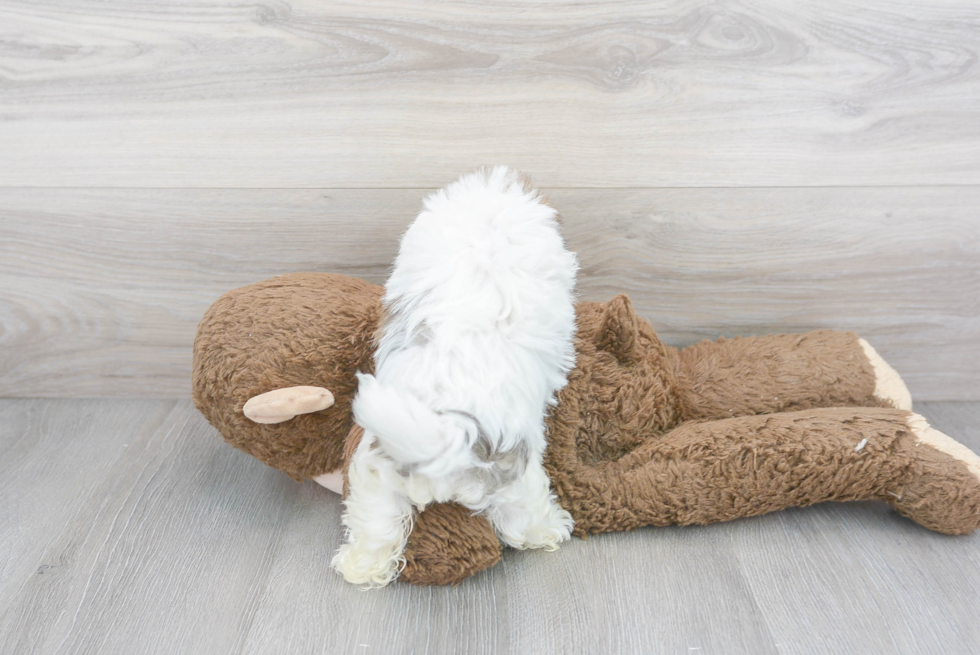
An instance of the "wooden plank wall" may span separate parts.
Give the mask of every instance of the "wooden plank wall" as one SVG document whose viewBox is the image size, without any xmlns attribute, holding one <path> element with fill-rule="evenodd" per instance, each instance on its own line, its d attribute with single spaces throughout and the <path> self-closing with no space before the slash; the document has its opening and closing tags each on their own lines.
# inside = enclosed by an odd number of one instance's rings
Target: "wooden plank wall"
<svg viewBox="0 0 980 655">
<path fill-rule="evenodd" d="M 506 162 L 529 173 L 563 214 L 568 242 L 582 257 L 581 295 L 600 300 L 625 290 L 668 341 L 678 346 L 714 336 L 833 327 L 860 331 L 897 367 L 918 399 L 980 399 L 980 5 L 971 1 L 737 2 L 311 2 L 249 4 L 193 0 L 163 3 L 38 2 L 0 0 L 0 397 L 187 397 L 193 329 L 207 305 L 228 288 L 297 270 L 338 271 L 382 282 L 402 232 L 427 192 L 482 164 Z"/>
</svg>

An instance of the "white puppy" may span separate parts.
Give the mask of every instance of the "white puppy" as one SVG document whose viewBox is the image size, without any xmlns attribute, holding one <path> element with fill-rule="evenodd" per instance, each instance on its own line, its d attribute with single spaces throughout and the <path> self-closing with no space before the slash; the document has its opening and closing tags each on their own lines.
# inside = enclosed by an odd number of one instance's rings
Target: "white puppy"
<svg viewBox="0 0 980 655">
<path fill-rule="evenodd" d="M 502 541 L 513 548 L 553 548 L 569 538 L 573 522 L 570 514 L 558 506 L 542 464 L 545 414 L 574 364 L 575 318 L 572 293 L 578 264 L 574 254 L 565 249 L 555 213 L 513 170 L 499 167 L 470 174 L 425 199 L 424 209 L 404 236 L 383 300 L 385 314 L 379 334 L 375 376 L 359 374 L 359 390 L 353 404 L 355 421 L 366 430 L 348 470 L 349 490 L 343 519 L 348 536 L 332 563 L 350 583 L 383 586 L 399 575 L 414 510 L 433 502 L 455 501 L 488 517 Z"/>
</svg>

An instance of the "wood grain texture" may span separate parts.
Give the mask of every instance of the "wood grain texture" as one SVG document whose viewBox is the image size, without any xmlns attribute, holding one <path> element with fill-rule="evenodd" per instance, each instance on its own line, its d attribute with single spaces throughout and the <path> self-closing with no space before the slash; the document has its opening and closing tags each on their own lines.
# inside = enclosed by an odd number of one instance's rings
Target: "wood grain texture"
<svg viewBox="0 0 980 655">
<path fill-rule="evenodd" d="M 98 492 L 115 464 L 126 457 L 146 433 L 158 428 L 174 401 L 97 402 L 69 405 L 53 401 L 9 403 L 0 401 L 0 568 L 0 613 L 7 609 L 14 591 L 35 576 L 58 576 L 65 558 L 72 559 L 71 549 L 49 560 L 43 556 L 53 548 L 66 526 Z"/>
<path fill-rule="evenodd" d="M 932 534 L 909 521 L 902 521 L 882 504 L 856 503 L 843 505 L 828 504 L 812 508 L 791 510 L 739 523 L 731 543 L 751 590 L 781 653 L 819 654 L 831 652 L 902 653 L 973 653 L 980 644 L 980 627 L 976 622 L 977 600 L 980 596 L 980 535 L 975 534 L 962 541 Z M 980 453 L 980 404 L 934 404 L 917 405 L 916 410 L 928 418 L 931 424 Z M 801 625 L 828 626 L 815 632 L 820 636 L 812 641 L 801 629 Z M 835 624 L 859 629 L 832 630 Z"/>
<path fill-rule="evenodd" d="M 545 191 L 562 214 L 568 245 L 579 253 L 582 269 L 578 286 L 583 299 L 604 300 L 625 291 L 667 342 L 683 346 L 704 338 L 829 328 L 855 330 L 868 339 L 905 378 L 916 399 L 980 399 L 980 223 L 976 219 L 980 187 L 896 189 L 554 189 Z M 0 189 L 0 397 L 188 397 L 192 343 L 196 325 L 208 305 L 227 290 L 278 274 L 306 270 L 342 272 L 382 283 L 397 250 L 399 236 L 419 210 L 425 190 L 54 190 Z"/>
<path fill-rule="evenodd" d="M 569 543 L 556 554 L 508 552 L 500 565 L 451 590 L 398 585 L 369 594 L 345 585 L 328 564 L 341 538 L 339 500 L 313 483 L 298 485 L 224 444 L 187 401 L 193 332 L 207 305 L 231 288 L 290 271 L 336 271 L 381 283 L 424 193 L 481 164 L 504 162 L 530 173 L 564 215 L 567 241 L 581 255 L 581 297 L 600 301 L 625 290 L 668 343 L 679 345 L 723 335 L 833 328 L 858 330 L 900 371 L 917 400 L 980 398 L 980 4 L 966 0 L 876 0 L 713 2 L 709 0 L 360 2 L 186 0 L 142 2 L 0 0 L 0 397 L 116 397 L 112 400 L 0 400 L 0 653 L 421 653 L 648 652 L 681 653 L 976 653 L 980 637 L 975 619 L 980 588 L 980 535 L 954 539 L 927 532 L 877 504 L 825 505 L 708 527 L 642 530 Z M 916 404 L 935 426 L 980 452 L 980 404 Z"/>
<path fill-rule="evenodd" d="M 752 3 L 670 0 L 663 2 L 447 2 L 270 2 L 247 5 L 227 0 L 133 3 L 2 0 L 0 18 L 0 186 L 227 187 L 435 187 L 480 164 L 506 162 L 528 171 L 544 186 L 778 186 L 970 184 L 980 183 L 980 4 L 963 0 L 844 0 L 820 3 L 768 1 Z"/>
<path fill-rule="evenodd" d="M 648 529 L 571 541 L 555 553 L 507 551 L 500 565 L 453 588 L 418 588 L 400 584 L 367 593 L 344 583 L 328 566 L 341 537 L 339 497 L 311 483 L 298 484 L 226 445 L 187 401 L 0 400 L 0 482 L 0 652 L 48 654 L 210 653 L 495 653 L 582 652 L 800 654 L 836 652 L 971 654 L 980 640 L 975 614 L 980 587 L 980 534 L 953 538 L 924 530 L 878 503 L 827 504 L 706 527 Z M 980 451 L 980 403 L 937 403 L 918 407 L 935 426 Z"/>
<path fill-rule="evenodd" d="M 156 401 L 153 429 L 139 431 L 104 421 L 98 434 L 65 432 L 45 436 L 65 442 L 76 439 L 89 449 L 126 448 L 95 484 L 78 486 L 54 473 L 40 451 L 31 462 L 39 474 L 16 489 L 26 496 L 35 488 L 53 487 L 65 495 L 79 494 L 80 499 L 51 544 L 33 544 L 34 520 L 18 520 L 18 539 L 31 544 L 30 562 L 38 569 L 25 578 L 14 578 L 1 595 L 6 606 L 0 618 L 0 652 L 98 653 L 149 652 L 231 652 L 254 610 L 254 596 L 274 559 L 296 487 L 273 470 L 258 467 L 244 478 L 240 453 L 215 449 L 210 428 L 188 402 Z M 92 403 L 62 404 L 62 422 L 76 423 Z M 115 403 L 119 412 L 132 411 L 133 403 Z M 270 493 L 252 491 L 268 484 Z M 55 457 L 59 465 L 78 464 Z M 160 417 L 160 407 L 171 409 Z"/>
</svg>

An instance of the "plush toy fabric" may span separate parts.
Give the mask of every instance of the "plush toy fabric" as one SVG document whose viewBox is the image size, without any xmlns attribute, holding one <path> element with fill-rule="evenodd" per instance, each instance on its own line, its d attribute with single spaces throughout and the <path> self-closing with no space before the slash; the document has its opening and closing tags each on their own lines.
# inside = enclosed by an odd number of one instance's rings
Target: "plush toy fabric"
<svg viewBox="0 0 980 655">
<path fill-rule="evenodd" d="M 356 389 L 355 371 L 373 372 L 373 338 L 379 319 L 381 287 L 341 275 L 302 273 L 279 277 L 228 292 L 211 306 L 200 323 L 194 347 L 193 398 L 199 409 L 232 445 L 301 481 L 342 467 L 344 440 L 353 425 L 351 405 Z M 307 385 L 329 390 L 335 402 L 325 411 L 299 415 L 286 423 L 258 424 L 242 413 L 245 403 L 264 392 Z"/>
<path fill-rule="evenodd" d="M 949 534 L 966 534 L 980 526 L 980 457 L 910 412 L 911 400 L 899 377 L 868 344 L 852 333 L 827 331 L 702 342 L 680 351 L 662 344 L 649 323 L 637 317 L 625 295 L 604 303 L 583 302 L 577 306 L 576 366 L 549 417 L 545 465 L 561 505 L 575 517 L 575 535 L 633 529 L 644 525 L 705 524 L 831 500 L 882 500 L 926 528 Z M 357 370 L 372 371 L 373 337 L 378 324 L 381 288 L 353 278 L 328 274 L 293 274 L 228 292 L 206 312 L 194 344 L 194 402 L 228 442 L 301 481 L 344 468 L 361 435 L 350 414 Z M 401 579 L 418 584 L 453 584 L 498 562 L 502 549 L 487 521 L 454 504 L 431 505 L 418 515 L 407 546 Z M 243 406 L 257 395 L 253 415 L 283 422 L 257 423 L 245 417 Z"/>
</svg>

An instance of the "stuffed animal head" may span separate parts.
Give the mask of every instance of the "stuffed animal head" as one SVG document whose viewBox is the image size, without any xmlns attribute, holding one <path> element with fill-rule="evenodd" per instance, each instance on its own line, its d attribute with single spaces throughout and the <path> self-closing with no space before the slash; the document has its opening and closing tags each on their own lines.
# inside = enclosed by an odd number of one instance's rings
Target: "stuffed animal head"
<svg viewBox="0 0 980 655">
<path fill-rule="evenodd" d="M 215 302 L 202 319 L 194 344 L 193 389 L 194 403 L 229 443 L 298 480 L 312 478 L 340 468 L 343 463 L 343 443 L 353 424 L 351 405 L 356 389 L 356 371 L 373 371 L 373 341 L 380 313 L 381 287 L 340 274 L 302 273 L 281 276 L 228 292 Z M 275 405 L 283 400 L 294 403 L 290 409 Z M 279 390 L 279 400 L 262 395 Z M 246 417 L 245 406 L 251 398 L 250 415 Z"/>
</svg>

